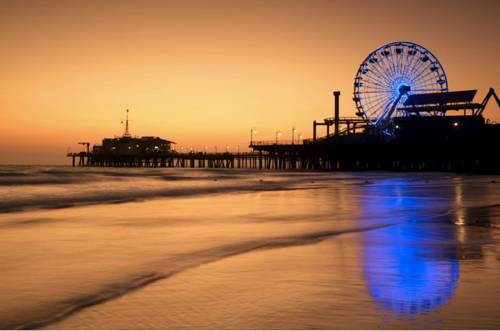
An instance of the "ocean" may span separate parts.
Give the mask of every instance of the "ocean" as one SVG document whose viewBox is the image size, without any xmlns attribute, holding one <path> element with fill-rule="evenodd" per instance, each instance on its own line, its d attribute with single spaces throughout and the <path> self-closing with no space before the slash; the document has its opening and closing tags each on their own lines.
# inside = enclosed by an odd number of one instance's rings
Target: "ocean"
<svg viewBox="0 0 500 331">
<path fill-rule="evenodd" d="M 0 174 L 0 328 L 99 329 L 343 329 L 351 328 L 444 329 L 500 328 L 500 176 L 471 176 L 446 173 L 326 172 L 262 172 L 254 170 L 83 168 L 36 166 L 1 166 Z"/>
</svg>

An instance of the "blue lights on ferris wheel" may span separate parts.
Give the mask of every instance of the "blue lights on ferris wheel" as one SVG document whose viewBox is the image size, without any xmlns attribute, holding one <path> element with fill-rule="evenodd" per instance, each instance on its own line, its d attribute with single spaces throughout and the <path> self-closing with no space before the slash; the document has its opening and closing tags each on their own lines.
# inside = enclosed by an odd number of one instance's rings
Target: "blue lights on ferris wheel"
<svg viewBox="0 0 500 331">
<path fill-rule="evenodd" d="M 438 60 L 429 50 L 415 43 L 402 41 L 388 44 L 381 47 L 369 54 L 360 66 L 356 75 L 354 85 L 354 101 L 359 112 L 364 117 L 368 124 L 376 126 L 383 122 L 388 122 L 392 117 L 405 116 L 398 109 L 406 100 L 409 94 L 444 92 L 448 90 L 447 78 L 443 68 Z"/>
</svg>

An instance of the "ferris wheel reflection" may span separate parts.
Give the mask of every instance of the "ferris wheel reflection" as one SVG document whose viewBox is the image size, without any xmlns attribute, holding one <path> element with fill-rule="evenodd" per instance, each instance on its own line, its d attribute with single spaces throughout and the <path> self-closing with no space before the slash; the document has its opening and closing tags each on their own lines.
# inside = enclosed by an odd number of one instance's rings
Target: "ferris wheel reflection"
<svg viewBox="0 0 500 331">
<path fill-rule="evenodd" d="M 367 232 L 364 237 L 365 243 L 363 257 L 364 271 L 369 292 L 380 309 L 397 314 L 421 314 L 438 309 L 451 299 L 456 289 L 460 271 L 455 242 L 455 229 L 451 224 L 437 220 L 430 220 L 419 212 L 433 207 L 428 205 L 428 200 L 416 197 L 410 189 L 396 185 L 385 185 L 378 188 L 378 198 L 363 202 L 363 206 L 370 215 L 375 215 L 390 211 L 396 215 L 398 219 L 397 224 L 374 231 Z"/>
</svg>

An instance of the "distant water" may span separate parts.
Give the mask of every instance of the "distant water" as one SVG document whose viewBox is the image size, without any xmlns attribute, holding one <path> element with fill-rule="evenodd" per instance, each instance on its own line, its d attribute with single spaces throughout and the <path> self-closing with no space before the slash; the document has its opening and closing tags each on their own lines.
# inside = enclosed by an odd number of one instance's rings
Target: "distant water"
<svg viewBox="0 0 500 331">
<path fill-rule="evenodd" d="M 441 173 L 383 173 L 263 172 L 247 170 L 142 169 L 3 166 L 0 172 L 0 328 L 61 328 L 65 329 L 182 328 L 272 329 L 333 328 L 500 328 L 500 176 L 470 176 Z"/>
</svg>

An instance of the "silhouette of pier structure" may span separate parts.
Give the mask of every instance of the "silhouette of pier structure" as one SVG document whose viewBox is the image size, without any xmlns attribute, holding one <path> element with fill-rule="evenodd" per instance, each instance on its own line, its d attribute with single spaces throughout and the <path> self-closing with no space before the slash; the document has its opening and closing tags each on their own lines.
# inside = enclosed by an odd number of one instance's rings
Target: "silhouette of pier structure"
<svg viewBox="0 0 500 331">
<path fill-rule="evenodd" d="M 342 117 L 340 113 L 340 91 L 333 91 L 334 110 L 332 116 L 319 121 L 313 121 L 312 138 L 295 140 L 295 128 L 292 128 L 292 141 L 279 141 L 279 130 L 274 141 L 254 141 L 255 128 L 251 129 L 249 146 L 252 152 L 246 153 L 179 153 L 170 147 L 174 142 L 156 137 L 133 137 L 129 130 L 128 109 L 124 133 L 121 137 L 103 139 L 102 145 L 93 146 L 91 151 L 89 142 L 79 142 L 86 150 L 76 153 L 67 153 L 75 166 L 140 167 L 238 168 L 308 170 L 335 170 L 350 171 L 373 170 L 410 171 L 451 171 L 500 173 L 500 162 L 498 142 L 500 138 L 500 125 L 485 119 L 482 114 L 492 96 L 500 108 L 500 101 L 492 87 L 481 103 L 473 101 L 478 90 L 448 92 L 448 81 L 443 67 L 437 58 L 425 47 L 409 41 L 397 41 L 383 45 L 370 53 L 360 65 L 354 79 L 354 101 L 357 111 L 354 117 Z M 318 133 L 319 127 L 325 127 L 326 134 L 321 137 Z"/>
<path fill-rule="evenodd" d="M 500 108 L 500 102 L 494 90 L 490 89 L 484 100 L 480 103 L 472 102 L 477 90 L 419 94 L 409 95 L 402 107 L 397 108 L 404 116 L 394 117 L 390 122 L 378 127 L 369 124 L 358 114 L 359 118 L 341 118 L 338 99 L 340 92 L 334 92 L 335 102 L 334 118 L 326 118 L 323 122 L 313 121 L 313 138 L 304 140 L 302 145 L 278 144 L 267 141 L 253 141 L 250 147 L 269 158 L 281 169 L 305 169 L 355 171 L 372 170 L 403 171 L 447 171 L 500 173 L 499 149 L 498 142 L 500 138 L 500 125 L 483 119 L 482 113 L 492 96 Z M 326 125 L 326 135 L 318 138 L 316 126 Z M 464 113 L 458 115 L 452 111 Z M 334 129 L 331 134 L 331 125 Z"/>
<path fill-rule="evenodd" d="M 128 115 L 130 110 L 127 110 L 124 132 L 121 136 L 112 138 L 104 138 L 101 145 L 95 145 L 90 149 L 90 142 L 79 142 L 85 149 L 79 152 L 68 152 L 67 157 L 71 158 L 73 167 L 146 167 L 150 168 L 167 167 L 194 168 L 257 168 L 261 165 L 266 163 L 266 157 L 260 153 L 239 153 L 235 154 L 227 152 L 222 153 L 192 152 L 194 151 L 184 153 L 173 150 L 172 146 L 175 142 L 152 136 L 135 137 L 130 132 Z"/>
<path fill-rule="evenodd" d="M 313 122 L 313 135 L 312 139 L 260 141 L 251 141 L 249 146 L 253 152 L 236 153 L 178 152 L 170 149 L 174 142 L 156 137 L 133 137 L 129 132 L 127 117 L 125 133 L 122 137 L 103 139 L 102 145 L 94 145 L 91 151 L 89 142 L 79 142 L 86 150 L 66 155 L 72 159 L 72 166 L 119 167 L 154 167 L 203 168 L 237 168 L 277 170 L 329 170 L 352 171 L 375 170 L 404 171 L 448 171 L 500 173 L 500 167 L 498 142 L 500 138 L 500 124 L 486 121 L 482 114 L 490 98 L 494 97 L 500 108 L 500 101 L 491 88 L 481 103 L 472 102 L 477 90 L 410 95 L 398 110 L 405 112 L 406 116 L 394 117 L 390 124 L 378 129 L 370 125 L 361 117 L 340 117 L 339 92 L 334 91 L 334 116 L 323 120 Z M 317 126 L 326 126 L 326 135 L 318 136 Z M 449 115 L 453 111 L 463 113 Z"/>
<path fill-rule="evenodd" d="M 168 152 L 164 152 L 152 154 L 140 154 L 133 156 L 127 156 L 119 155 L 99 157 L 90 152 L 68 153 L 67 156 L 72 158 L 72 166 L 78 166 L 111 167 L 136 167 L 159 168 L 171 167 L 186 168 L 257 168 L 259 153 L 198 153 L 194 152 L 188 153 L 178 153 L 174 151 Z"/>
<path fill-rule="evenodd" d="M 378 129 L 370 125 L 360 117 L 340 117 L 339 91 L 334 92 L 334 116 L 320 121 L 313 121 L 313 138 L 288 141 L 279 140 L 267 141 L 251 141 L 249 147 L 254 151 L 242 153 L 220 153 L 192 152 L 182 153 L 172 150 L 171 146 L 174 142 L 157 137 L 134 137 L 130 134 L 127 115 L 124 134 L 120 137 L 103 139 L 102 145 L 94 145 L 91 151 L 89 142 L 79 142 L 85 149 L 80 152 L 66 154 L 72 159 L 72 166 L 125 167 L 230 168 L 296 170 L 335 170 L 350 171 L 373 170 L 408 171 L 452 171 L 500 173 L 500 165 L 497 144 L 500 138 L 500 125 L 486 121 L 482 114 L 490 98 L 494 97 L 500 108 L 500 100 L 492 88 L 481 103 L 472 102 L 477 90 L 410 95 L 398 110 L 405 112 L 405 116 L 395 117 L 390 124 Z M 326 135 L 320 137 L 317 133 L 317 126 L 326 126 Z M 449 115 L 451 111 L 464 112 L 458 115 Z"/>
</svg>

